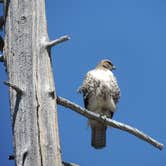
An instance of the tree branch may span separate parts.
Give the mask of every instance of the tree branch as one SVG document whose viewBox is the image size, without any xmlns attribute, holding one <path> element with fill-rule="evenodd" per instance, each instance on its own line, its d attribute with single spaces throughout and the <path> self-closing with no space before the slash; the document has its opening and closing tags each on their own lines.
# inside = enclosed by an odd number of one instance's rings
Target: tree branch
<svg viewBox="0 0 166 166">
<path fill-rule="evenodd" d="M 17 86 L 7 81 L 4 81 L 4 84 L 10 87 L 16 91 L 17 93 L 22 94 L 23 94 L 23 90 L 21 89 Z"/>
<path fill-rule="evenodd" d="M 15 155 L 9 155 L 8 158 L 8 160 L 15 160 Z"/>
<path fill-rule="evenodd" d="M 70 38 L 70 37 L 66 35 L 64 36 L 63 36 L 55 40 L 47 42 L 45 45 L 46 48 L 52 47 L 56 45 L 65 41 L 69 40 Z"/>
<path fill-rule="evenodd" d="M 0 55 L 0 62 L 4 62 L 4 56 L 2 55 Z"/>
<path fill-rule="evenodd" d="M 64 107 L 69 108 L 74 111 L 90 119 L 92 119 L 100 122 L 103 123 L 108 126 L 112 126 L 113 127 L 127 132 L 143 140 L 157 148 L 161 150 L 162 150 L 164 145 L 152 138 L 146 134 L 145 134 L 137 129 L 128 125 L 121 123 L 101 115 L 87 110 L 88 109 L 83 108 L 76 104 L 64 98 L 57 96 L 57 104 L 64 106 Z"/>
<path fill-rule="evenodd" d="M 72 163 L 64 162 L 63 160 L 62 165 L 63 166 L 80 166 L 74 163 Z"/>
<path fill-rule="evenodd" d="M 5 16 L 0 16 L 0 30 L 2 30 L 2 28 L 5 22 L 4 17 Z"/>
</svg>

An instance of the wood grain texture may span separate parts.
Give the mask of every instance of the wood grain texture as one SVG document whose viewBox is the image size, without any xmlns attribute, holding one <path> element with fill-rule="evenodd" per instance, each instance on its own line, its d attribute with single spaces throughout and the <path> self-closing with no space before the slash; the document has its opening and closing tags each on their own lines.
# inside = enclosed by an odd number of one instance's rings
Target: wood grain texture
<svg viewBox="0 0 166 166">
<path fill-rule="evenodd" d="M 14 141 L 13 141 L 16 159 L 16 166 L 62 166 L 61 153 L 59 142 L 56 102 L 55 97 L 49 96 L 49 91 L 53 91 L 55 96 L 56 96 L 52 71 L 50 51 L 43 46 L 43 41 L 49 41 L 47 31 L 47 27 L 45 15 L 45 0 L 23 0 L 25 1 L 12 0 L 9 4 L 5 27 L 6 34 L 5 39 L 5 46 L 4 53 L 6 61 L 8 77 L 8 82 L 24 92 L 23 94 L 18 92 L 10 86 L 9 88 L 10 94 L 10 106 Z"/>
</svg>

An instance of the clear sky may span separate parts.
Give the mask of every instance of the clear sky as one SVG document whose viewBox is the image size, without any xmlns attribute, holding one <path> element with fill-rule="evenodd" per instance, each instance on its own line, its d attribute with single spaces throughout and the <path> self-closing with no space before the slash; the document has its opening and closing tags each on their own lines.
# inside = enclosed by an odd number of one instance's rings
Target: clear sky
<svg viewBox="0 0 166 166">
<path fill-rule="evenodd" d="M 77 88 L 81 85 L 83 78 L 87 71 L 93 68 L 101 59 L 108 58 L 114 63 L 117 69 L 115 73 L 120 86 L 122 95 L 118 106 L 118 110 L 114 117 L 115 120 L 129 124 L 141 130 L 165 144 L 166 144 L 166 111 L 165 99 L 166 87 L 166 77 L 165 73 L 166 69 L 166 0 L 98 0 L 50 0 L 46 2 L 48 28 L 50 39 L 55 39 L 63 35 L 67 34 L 71 36 L 71 40 L 65 43 L 59 45 L 52 49 L 53 68 L 57 94 L 67 98 L 83 106 L 82 96 L 76 92 Z M 107 147 L 101 150 L 95 150 L 90 145 L 90 130 L 87 124 L 87 119 L 68 109 L 58 106 L 58 114 L 60 137 L 63 160 L 80 164 L 80 166 L 106 166 L 110 165 L 115 166 L 141 166 L 162 166 L 166 164 L 166 149 L 161 151 L 155 148 L 143 141 L 125 132 L 112 128 L 107 130 Z M 14 162 L 7 160 L 9 154 L 12 154 L 11 124 L 10 117 L 8 95 L 8 88 L 1 83 L 8 78 L 7 77 L 2 64 L 0 64 L 0 166 L 14 166 Z"/>
</svg>

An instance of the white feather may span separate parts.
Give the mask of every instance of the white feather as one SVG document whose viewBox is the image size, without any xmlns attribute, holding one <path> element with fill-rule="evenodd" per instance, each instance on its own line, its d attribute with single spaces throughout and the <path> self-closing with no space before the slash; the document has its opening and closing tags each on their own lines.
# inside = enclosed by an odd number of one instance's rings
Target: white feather
<svg viewBox="0 0 166 166">
<path fill-rule="evenodd" d="M 104 108 L 108 108 L 113 112 L 117 111 L 116 110 L 116 106 L 114 102 L 112 97 L 109 95 L 108 95 L 106 100 L 103 100 L 103 99 L 100 94 L 101 94 L 101 89 L 99 88 L 97 89 L 96 90 L 96 95 L 92 95 L 90 99 L 89 100 L 89 109 L 96 112 L 100 113 L 101 112 L 101 108 L 106 107 Z M 87 73 L 90 75 L 95 79 L 98 80 L 100 80 L 101 83 L 105 85 L 108 89 L 108 91 L 113 88 L 113 82 L 115 79 L 114 75 L 113 74 L 110 70 L 106 70 L 96 69 L 95 70 L 91 70 L 91 71 Z"/>
<path fill-rule="evenodd" d="M 94 69 L 96 70 L 91 70 L 90 72 L 91 76 L 92 74 L 93 76 L 96 80 L 100 80 L 101 81 L 105 84 L 110 88 L 111 84 L 110 83 L 114 78 L 114 77 L 113 73 L 109 70 L 108 70 Z"/>
</svg>

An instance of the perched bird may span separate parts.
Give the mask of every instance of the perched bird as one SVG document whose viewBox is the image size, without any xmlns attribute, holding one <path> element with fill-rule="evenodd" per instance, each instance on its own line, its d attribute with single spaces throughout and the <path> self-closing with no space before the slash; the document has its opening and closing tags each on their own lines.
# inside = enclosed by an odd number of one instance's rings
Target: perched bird
<svg viewBox="0 0 166 166">
<path fill-rule="evenodd" d="M 104 115 L 108 117 L 108 118 L 112 118 L 114 113 L 116 110 L 116 106 L 118 101 L 120 97 L 120 90 L 117 81 L 112 71 L 116 68 L 110 60 L 104 59 L 106 60 L 103 60 L 97 65 L 95 69 L 89 71 L 86 75 L 82 85 L 79 89 L 79 92 L 83 94 L 84 104 L 86 109 L 90 111 Z M 91 128 L 91 135 L 92 133 L 91 140 L 91 144 L 94 148 L 98 149 L 102 148 L 106 146 L 106 132 L 107 126 L 101 123 L 94 120 L 89 120 L 89 124 Z"/>
</svg>

